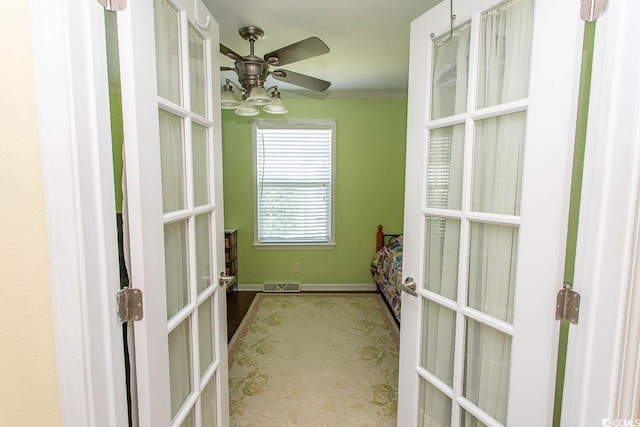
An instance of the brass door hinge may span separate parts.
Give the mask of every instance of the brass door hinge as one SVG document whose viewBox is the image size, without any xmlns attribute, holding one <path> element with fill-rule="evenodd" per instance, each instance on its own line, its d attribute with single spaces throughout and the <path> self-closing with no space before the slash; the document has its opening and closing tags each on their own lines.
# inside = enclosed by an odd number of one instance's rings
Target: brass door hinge
<svg viewBox="0 0 640 427">
<path fill-rule="evenodd" d="M 129 321 L 140 321 L 143 317 L 143 299 L 141 290 L 132 288 L 125 288 L 117 292 L 116 296 L 117 302 L 117 314 L 118 326 Z"/>
<path fill-rule="evenodd" d="M 556 316 L 556 320 L 566 320 L 574 324 L 578 323 L 580 303 L 580 295 L 576 292 L 572 290 L 572 284 L 568 282 L 564 282 L 562 290 L 558 293 L 557 297 Z"/>
<path fill-rule="evenodd" d="M 98 0 L 98 1 L 106 10 L 111 11 L 121 11 L 126 9 L 127 5 L 127 0 Z"/>
<path fill-rule="evenodd" d="M 608 7 L 609 0 L 581 0 L 581 7 L 580 14 L 582 19 L 587 22 L 591 22 L 595 21 L 603 15 L 606 11 Z"/>
</svg>

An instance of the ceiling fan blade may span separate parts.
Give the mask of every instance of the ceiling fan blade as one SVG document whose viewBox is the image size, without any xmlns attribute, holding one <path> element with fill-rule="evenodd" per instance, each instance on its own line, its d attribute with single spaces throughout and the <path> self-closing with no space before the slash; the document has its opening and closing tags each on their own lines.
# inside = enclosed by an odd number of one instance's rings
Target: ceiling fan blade
<svg viewBox="0 0 640 427">
<path fill-rule="evenodd" d="M 282 66 L 306 59 L 321 55 L 329 52 L 331 50 L 323 41 L 316 37 L 311 37 L 309 38 L 279 49 L 264 55 L 264 60 L 269 62 L 270 64 Z"/>
<path fill-rule="evenodd" d="M 282 69 L 278 69 L 271 73 L 274 78 L 281 81 L 306 88 L 314 91 L 321 92 L 325 91 L 331 84 L 330 82 L 306 75 Z"/>
<path fill-rule="evenodd" d="M 221 44 L 220 45 L 220 53 L 236 61 L 240 61 L 244 58 L 238 54 L 225 46 Z"/>
</svg>

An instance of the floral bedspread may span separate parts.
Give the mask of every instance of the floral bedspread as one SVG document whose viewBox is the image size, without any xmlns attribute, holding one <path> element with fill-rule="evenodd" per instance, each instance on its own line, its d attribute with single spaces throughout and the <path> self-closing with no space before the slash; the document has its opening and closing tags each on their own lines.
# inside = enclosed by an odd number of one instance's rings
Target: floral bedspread
<svg viewBox="0 0 640 427">
<path fill-rule="evenodd" d="M 374 256 L 371 263 L 371 272 L 378 287 L 384 296 L 398 322 L 400 321 L 401 302 L 400 287 L 402 280 L 403 235 L 394 238 L 378 252 Z"/>
</svg>

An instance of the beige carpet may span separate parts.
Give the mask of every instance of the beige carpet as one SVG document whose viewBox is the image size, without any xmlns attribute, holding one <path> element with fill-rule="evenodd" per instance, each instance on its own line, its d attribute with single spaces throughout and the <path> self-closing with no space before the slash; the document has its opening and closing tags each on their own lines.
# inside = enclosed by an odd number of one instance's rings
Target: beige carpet
<svg viewBox="0 0 640 427">
<path fill-rule="evenodd" d="M 241 427 L 331 426 L 396 426 L 399 332 L 378 294 L 258 294 L 230 344 L 229 351 L 229 383 L 231 426 Z"/>
</svg>

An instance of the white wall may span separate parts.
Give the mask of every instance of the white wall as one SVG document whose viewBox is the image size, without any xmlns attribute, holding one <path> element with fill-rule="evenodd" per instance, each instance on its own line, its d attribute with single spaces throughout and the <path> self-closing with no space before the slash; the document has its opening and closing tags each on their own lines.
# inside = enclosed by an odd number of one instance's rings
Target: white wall
<svg viewBox="0 0 640 427">
<path fill-rule="evenodd" d="M 54 338 L 44 208 L 32 57 L 29 1 L 5 1 L 0 16 L 0 51 L 3 55 L 0 71 L 0 172 L 0 394 L 0 424 L 10 426 L 60 426 L 60 415 L 58 403 L 58 386 L 54 348 Z"/>
</svg>

